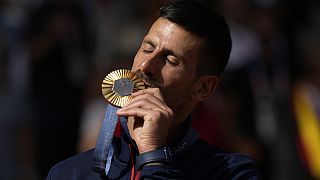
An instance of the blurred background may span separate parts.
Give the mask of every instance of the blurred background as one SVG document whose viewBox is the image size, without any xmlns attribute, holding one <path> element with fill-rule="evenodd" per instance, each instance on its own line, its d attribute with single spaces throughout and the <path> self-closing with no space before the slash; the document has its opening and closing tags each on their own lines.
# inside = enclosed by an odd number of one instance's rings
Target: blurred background
<svg viewBox="0 0 320 180">
<path fill-rule="evenodd" d="M 103 118 L 106 104 L 101 94 L 101 83 L 105 75 L 114 69 L 131 67 L 131 63 L 143 37 L 158 14 L 159 8 L 165 0 L 0 0 L 0 180 L 33 180 L 44 179 L 51 166 L 66 158 L 94 147 L 96 138 Z M 248 154 L 257 162 L 264 179 L 294 180 L 307 179 L 320 179 L 320 2 L 316 0 L 207 0 L 226 18 L 230 26 L 233 40 L 233 49 L 229 63 L 215 95 L 206 102 L 199 105 L 194 113 L 193 127 L 198 130 L 202 138 L 231 152 L 237 151 Z"/>
</svg>

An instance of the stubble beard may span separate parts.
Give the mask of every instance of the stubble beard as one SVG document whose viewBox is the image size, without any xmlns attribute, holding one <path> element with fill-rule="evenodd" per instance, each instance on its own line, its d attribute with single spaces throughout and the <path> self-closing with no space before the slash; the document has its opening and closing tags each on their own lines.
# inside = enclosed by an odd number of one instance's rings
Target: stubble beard
<svg viewBox="0 0 320 180">
<path fill-rule="evenodd" d="M 185 94 L 179 94 L 179 89 L 171 89 L 171 91 L 161 83 L 157 81 L 152 79 L 143 72 L 140 70 L 136 70 L 138 71 L 134 72 L 137 76 L 143 80 L 146 86 L 146 88 L 159 88 L 164 97 L 164 99 L 168 106 L 174 110 L 174 111 L 180 107 L 186 99 L 189 96 Z M 177 88 L 179 87 L 175 87 L 173 88 Z"/>
<path fill-rule="evenodd" d="M 174 109 L 175 105 L 174 103 L 176 99 L 177 99 L 176 94 L 171 94 L 173 93 L 169 91 L 167 87 L 164 87 L 163 83 L 161 83 L 151 78 L 143 72 L 141 70 L 137 70 L 135 73 L 137 76 L 143 80 L 146 86 L 146 88 L 159 88 L 164 98 L 165 102 L 169 107 Z"/>
</svg>

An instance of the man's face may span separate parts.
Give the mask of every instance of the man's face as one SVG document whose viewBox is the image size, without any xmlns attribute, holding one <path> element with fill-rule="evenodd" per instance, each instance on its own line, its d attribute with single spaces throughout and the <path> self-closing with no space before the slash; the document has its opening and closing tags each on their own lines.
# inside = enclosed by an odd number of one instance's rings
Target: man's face
<svg viewBox="0 0 320 180">
<path fill-rule="evenodd" d="M 146 36 L 144 38 L 140 48 L 135 57 L 132 68 L 132 72 L 138 72 L 142 77 L 148 86 L 155 86 L 159 88 L 163 94 L 167 104 L 171 108 L 175 111 L 190 101 L 191 93 L 196 80 L 196 70 L 200 55 L 200 49 L 203 43 L 203 40 L 192 34 L 176 24 L 171 22 L 168 20 L 160 17 L 153 25 Z"/>
</svg>

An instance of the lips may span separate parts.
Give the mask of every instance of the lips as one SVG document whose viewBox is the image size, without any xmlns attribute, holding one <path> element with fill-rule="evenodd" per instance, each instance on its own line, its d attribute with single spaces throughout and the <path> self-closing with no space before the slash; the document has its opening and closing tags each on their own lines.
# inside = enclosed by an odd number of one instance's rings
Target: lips
<svg viewBox="0 0 320 180">
<path fill-rule="evenodd" d="M 139 70 L 134 73 L 138 76 L 138 77 L 142 79 L 146 86 L 146 88 L 158 88 L 162 87 L 160 83 L 156 81 L 152 80 L 146 75 L 141 71 Z"/>
<path fill-rule="evenodd" d="M 154 88 L 158 86 L 154 85 L 155 84 L 151 82 L 147 79 L 142 79 L 144 82 L 146 86 L 146 88 Z"/>
</svg>

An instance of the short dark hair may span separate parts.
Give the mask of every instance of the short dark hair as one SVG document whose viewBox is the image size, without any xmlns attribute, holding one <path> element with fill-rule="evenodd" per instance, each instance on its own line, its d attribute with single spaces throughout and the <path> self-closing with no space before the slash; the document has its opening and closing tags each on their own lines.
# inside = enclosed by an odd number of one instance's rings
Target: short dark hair
<svg viewBox="0 0 320 180">
<path fill-rule="evenodd" d="M 198 74 L 207 74 L 219 76 L 221 75 L 229 59 L 232 45 L 229 27 L 228 26 L 224 18 L 219 14 L 209 5 L 199 1 L 191 0 L 175 0 L 171 1 L 160 9 L 160 17 L 164 18 L 172 22 L 177 24 L 186 30 L 192 33 L 205 40 L 205 44 L 203 48 L 202 55 L 200 62 L 197 67 L 198 71 Z"/>
</svg>

